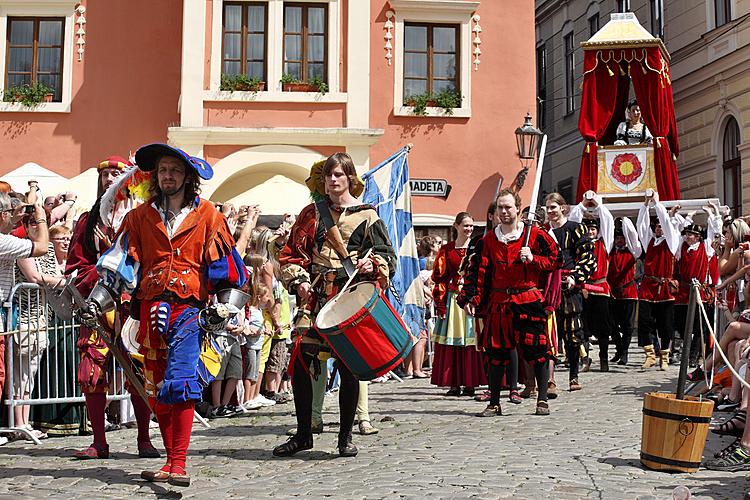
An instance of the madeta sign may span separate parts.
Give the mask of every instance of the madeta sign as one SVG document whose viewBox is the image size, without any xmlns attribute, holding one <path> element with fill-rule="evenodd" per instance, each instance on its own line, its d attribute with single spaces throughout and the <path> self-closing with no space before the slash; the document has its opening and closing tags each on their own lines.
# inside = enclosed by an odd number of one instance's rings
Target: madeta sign
<svg viewBox="0 0 750 500">
<path fill-rule="evenodd" d="M 410 179 L 410 184 L 411 194 L 414 196 L 430 196 L 447 198 L 451 189 L 446 180 L 442 179 Z"/>
</svg>

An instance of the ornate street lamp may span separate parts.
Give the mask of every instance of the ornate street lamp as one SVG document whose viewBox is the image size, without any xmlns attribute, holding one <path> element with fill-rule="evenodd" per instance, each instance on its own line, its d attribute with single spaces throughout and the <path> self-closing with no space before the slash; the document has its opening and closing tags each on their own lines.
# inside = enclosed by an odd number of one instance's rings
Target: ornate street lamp
<svg viewBox="0 0 750 500">
<path fill-rule="evenodd" d="M 530 167 L 536 158 L 538 150 L 538 141 L 544 134 L 532 125 L 532 115 L 527 111 L 523 125 L 515 130 L 518 154 L 523 168 L 518 174 L 514 183 L 519 192 L 523 186 Z"/>
</svg>

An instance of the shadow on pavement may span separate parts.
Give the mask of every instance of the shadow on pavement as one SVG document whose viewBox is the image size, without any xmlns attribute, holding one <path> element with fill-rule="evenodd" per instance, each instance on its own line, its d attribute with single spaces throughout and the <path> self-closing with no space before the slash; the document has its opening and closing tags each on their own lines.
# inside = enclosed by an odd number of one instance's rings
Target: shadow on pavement
<svg viewBox="0 0 750 500">
<path fill-rule="evenodd" d="M 170 490 L 155 483 L 150 483 L 140 479 L 140 473 L 129 473 L 116 467 L 74 468 L 36 469 L 5 467 L 0 469 L 0 479 L 11 479 L 21 476 L 28 476 L 58 479 L 62 478 L 87 479 L 96 479 L 106 485 L 120 484 L 125 485 L 139 484 L 150 488 L 158 498 L 182 498 L 182 493 Z M 39 489 L 44 489 L 45 485 L 41 485 Z"/>
</svg>

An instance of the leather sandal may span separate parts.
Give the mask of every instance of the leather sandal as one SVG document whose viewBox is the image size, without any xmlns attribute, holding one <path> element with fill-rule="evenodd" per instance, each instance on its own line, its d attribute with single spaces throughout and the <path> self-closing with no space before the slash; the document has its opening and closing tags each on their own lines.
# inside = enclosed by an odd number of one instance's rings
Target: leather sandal
<svg viewBox="0 0 750 500">
<path fill-rule="evenodd" d="M 74 453 L 74 458 L 81 460 L 98 459 L 105 459 L 109 458 L 109 446 L 107 445 L 104 446 L 92 444 L 87 448 L 83 450 L 78 451 Z"/>
<path fill-rule="evenodd" d="M 510 402 L 514 404 L 521 404 L 523 400 L 518 391 L 516 390 L 511 390 L 509 396 L 509 402 Z"/>
<path fill-rule="evenodd" d="M 167 482 L 173 486 L 184 487 L 188 487 L 190 484 L 190 477 L 185 470 L 181 467 L 173 467 L 171 473 L 169 474 Z"/>
<path fill-rule="evenodd" d="M 570 381 L 570 390 L 571 392 L 576 391 L 578 391 L 582 389 L 582 387 L 578 381 L 578 379 L 574 379 Z"/>
<path fill-rule="evenodd" d="M 710 430 L 715 434 L 742 437 L 746 423 L 746 411 L 738 411 L 729 419 L 715 428 Z"/>
<path fill-rule="evenodd" d="M 555 382 L 550 380 L 548 383 L 548 399 L 555 399 L 558 397 L 557 386 Z"/>
<path fill-rule="evenodd" d="M 166 465 L 160 469 L 155 471 L 145 470 L 141 472 L 140 477 L 145 480 L 151 482 L 167 482 L 170 476 L 170 472 L 163 469 L 172 467 Z"/>
<path fill-rule="evenodd" d="M 277 457 L 285 457 L 292 456 L 300 451 L 308 450 L 313 448 L 313 440 L 312 436 L 305 438 L 301 438 L 296 435 L 290 438 L 284 443 L 274 448 L 272 454 Z"/>
<path fill-rule="evenodd" d="M 550 414 L 549 406 L 547 402 L 545 401 L 538 401 L 537 404 L 536 408 L 535 415 L 540 415 L 545 416 Z"/>
</svg>

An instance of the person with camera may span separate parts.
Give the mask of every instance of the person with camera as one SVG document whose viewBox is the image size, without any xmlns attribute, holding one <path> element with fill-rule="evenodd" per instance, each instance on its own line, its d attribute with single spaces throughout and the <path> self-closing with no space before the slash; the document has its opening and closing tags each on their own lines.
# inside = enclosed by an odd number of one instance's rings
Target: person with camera
<svg viewBox="0 0 750 500">
<path fill-rule="evenodd" d="M 674 337 L 674 305 L 676 289 L 673 277 L 676 255 L 680 248 L 680 233 L 676 221 L 671 218 L 663 204 L 660 203 L 657 191 L 648 190 L 643 205 L 640 207 L 636 225 L 641 245 L 645 252 L 643 267 L 643 276 L 639 293 L 638 330 L 639 345 L 643 347 L 649 362 L 655 360 L 654 338 L 657 334 L 660 346 L 659 359 L 659 370 L 666 370 L 669 362 L 670 345 Z M 652 206 L 656 212 L 656 218 L 649 217 L 649 210 Z"/>
<path fill-rule="evenodd" d="M 189 486 L 190 478 L 186 469 L 186 457 L 191 435 L 195 404 L 219 368 L 216 360 L 222 356 L 213 348 L 210 356 L 202 354 L 202 341 L 206 334 L 225 330 L 230 315 L 239 307 L 226 297 L 245 284 L 248 276 L 225 217 L 209 202 L 198 197 L 201 179 L 208 180 L 214 175 L 208 162 L 165 144 L 151 144 L 141 147 L 135 154 L 136 163 L 142 171 L 151 173 L 150 200 L 127 213 L 113 244 L 98 260 L 97 268 L 100 278 L 87 300 L 88 307 L 79 313 L 83 324 L 95 326 L 99 318 L 116 307 L 117 300 L 123 292 L 133 294 L 130 313 L 141 321 L 137 337 L 144 360 L 145 388 L 159 425 L 167 456 L 165 465 L 159 469 L 142 471 L 141 478 L 152 482 L 166 482 L 175 486 Z M 208 307 L 208 294 L 216 294 L 217 302 Z"/>
<path fill-rule="evenodd" d="M 14 209 L 10 196 L 6 193 L 0 193 L 0 297 L 4 303 L 9 297 L 14 285 L 15 264 L 18 259 L 44 256 L 48 250 L 49 238 L 46 215 L 40 202 L 29 206 L 29 219 L 34 221 L 34 227 L 29 230 L 28 238 L 19 238 L 9 234 L 16 226 L 20 218 L 27 210 L 23 205 Z M 0 334 L 0 394 L 4 390 L 5 380 L 5 336 Z M 0 323 L 0 331 L 3 331 L 7 318 L 3 317 Z M 0 438 L 3 442 L 7 442 L 7 438 Z"/>
</svg>

